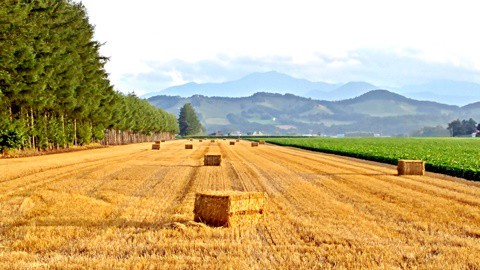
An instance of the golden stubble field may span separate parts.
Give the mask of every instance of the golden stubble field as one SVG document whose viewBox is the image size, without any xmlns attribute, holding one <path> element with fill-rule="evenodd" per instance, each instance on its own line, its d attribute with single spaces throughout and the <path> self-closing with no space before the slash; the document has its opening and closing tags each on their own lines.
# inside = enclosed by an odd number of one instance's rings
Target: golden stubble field
<svg viewBox="0 0 480 270">
<path fill-rule="evenodd" d="M 418 268 L 441 269 L 480 269 L 480 185 L 476 183 L 434 174 L 423 176 L 396 176 L 396 167 L 272 145 L 253 147 L 245 140 L 231 147 L 228 140 L 214 142 L 193 140 L 193 150 L 184 150 L 185 141 L 164 142 L 160 151 L 151 150 L 151 144 L 138 144 L 54 155 L 16 159 L 0 160 L 0 269 L 168 269 L 172 268 L 219 269 L 319 269 L 368 268 L 403 269 Z M 210 228 L 187 223 L 192 220 L 195 192 L 204 190 L 230 190 L 263 191 L 269 194 L 268 211 L 263 221 L 255 225 L 243 225 L 231 228 Z M 223 156 L 222 167 L 203 167 L 203 155 L 209 152 L 220 152 Z M 179 228 L 167 226 L 173 222 L 185 224 Z"/>
</svg>

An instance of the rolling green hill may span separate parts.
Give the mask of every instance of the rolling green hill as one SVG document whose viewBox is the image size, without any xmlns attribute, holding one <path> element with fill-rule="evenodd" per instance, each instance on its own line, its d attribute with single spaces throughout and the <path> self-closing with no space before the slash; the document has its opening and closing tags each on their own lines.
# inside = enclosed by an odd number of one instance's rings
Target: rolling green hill
<svg viewBox="0 0 480 270">
<path fill-rule="evenodd" d="M 332 134 L 354 132 L 360 132 L 377 133 L 385 135 L 408 134 L 425 126 L 434 126 L 441 125 L 445 126 L 449 122 L 460 117 L 465 118 L 480 116 L 480 103 L 461 107 L 442 104 L 434 102 L 413 100 L 385 90 L 374 90 L 355 98 L 335 102 L 314 100 L 289 94 L 257 93 L 248 97 L 237 98 L 194 96 L 186 98 L 167 96 L 157 96 L 147 99 L 153 104 L 177 115 L 181 106 L 188 102 L 192 104 L 199 115 L 199 119 L 209 132 L 220 130 L 224 132 L 239 131 L 243 133 L 261 131 L 271 134 Z"/>
</svg>

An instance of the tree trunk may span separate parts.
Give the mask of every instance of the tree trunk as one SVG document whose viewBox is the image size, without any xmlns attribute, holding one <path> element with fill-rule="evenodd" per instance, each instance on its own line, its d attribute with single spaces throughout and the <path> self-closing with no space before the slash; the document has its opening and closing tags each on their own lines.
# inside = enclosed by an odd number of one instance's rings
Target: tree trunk
<svg viewBox="0 0 480 270">
<path fill-rule="evenodd" d="M 50 144 L 49 146 L 48 133 L 49 132 L 48 129 L 47 113 L 45 111 L 44 113 L 44 117 L 45 133 L 46 141 L 47 149 L 48 147 L 51 151 L 53 148 Z"/>
<path fill-rule="evenodd" d="M 61 116 L 62 126 L 62 130 L 63 138 L 67 138 L 66 137 L 65 130 L 65 121 L 63 113 Z M 63 144 L 63 148 L 67 147 L 65 146 L 66 140 L 64 139 L 63 142 L 64 146 Z"/>
<path fill-rule="evenodd" d="M 32 148 L 35 148 L 36 146 L 35 142 L 34 127 L 34 118 L 33 109 L 34 108 L 30 107 L 30 118 L 31 122 L 32 136 L 31 141 L 32 139 Z"/>
<path fill-rule="evenodd" d="M 75 117 L 74 122 L 74 144 L 76 147 L 77 143 L 77 122 Z"/>
<path fill-rule="evenodd" d="M 97 141 L 97 138 L 94 137 L 93 134 L 94 136 L 93 131 L 93 122 L 90 122 L 90 131 L 92 136 L 90 137 L 93 138 L 93 144 L 94 143 L 98 142 Z M 91 139 L 89 143 L 90 144 L 92 143 Z"/>
</svg>

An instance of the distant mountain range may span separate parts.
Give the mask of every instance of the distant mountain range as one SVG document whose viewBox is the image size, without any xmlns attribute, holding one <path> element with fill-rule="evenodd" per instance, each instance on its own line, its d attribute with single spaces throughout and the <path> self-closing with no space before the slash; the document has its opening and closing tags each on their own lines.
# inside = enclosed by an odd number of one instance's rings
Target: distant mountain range
<svg viewBox="0 0 480 270">
<path fill-rule="evenodd" d="M 288 93 L 305 96 L 309 93 L 322 92 L 330 91 L 336 89 L 337 85 L 320 82 L 313 82 L 303 79 L 294 78 L 287 75 L 272 71 L 264 73 L 253 73 L 238 80 L 219 83 L 206 83 L 202 84 L 192 83 L 188 83 L 183 85 L 170 87 L 160 92 L 151 95 L 159 94 L 185 97 L 199 94 L 206 96 L 237 97 L 243 97 L 251 95 L 258 92 L 267 92 L 284 94 Z"/>
<path fill-rule="evenodd" d="M 167 95 L 185 97 L 189 97 L 195 95 L 226 97 L 243 97 L 252 95 L 258 92 L 264 92 L 284 94 L 291 94 L 314 99 L 331 101 L 342 100 L 357 97 L 370 91 L 381 88 L 366 82 L 350 82 L 343 84 L 334 84 L 323 82 L 313 82 L 308 80 L 295 78 L 275 71 L 261 73 L 253 73 L 237 80 L 219 83 L 210 83 L 198 84 L 193 82 L 182 85 L 170 87 L 159 92 L 150 94 L 143 96 L 146 98 L 158 95 Z M 468 82 L 452 81 L 442 80 L 444 81 L 434 81 L 429 83 L 416 85 L 409 85 L 390 90 L 396 93 L 415 99 L 432 101 L 456 105 L 464 105 L 480 101 L 480 84 Z"/>
<path fill-rule="evenodd" d="M 416 85 L 409 85 L 401 88 L 398 91 L 412 98 L 423 100 L 429 100 L 451 104 L 460 105 L 469 104 L 475 102 L 480 101 L 480 84 L 468 82 L 440 80 L 424 84 Z"/>
<path fill-rule="evenodd" d="M 247 97 L 209 97 L 202 95 L 194 95 L 190 97 L 170 96 L 162 95 L 149 98 L 149 102 L 170 112 L 178 115 L 180 107 L 189 101 L 193 105 L 198 114 L 203 126 L 210 132 L 220 130 L 224 132 L 239 131 L 243 133 L 261 131 L 271 134 L 315 134 L 319 133 L 332 135 L 340 133 L 375 133 L 387 135 L 409 134 L 426 126 L 435 126 L 440 125 L 446 128 L 447 123 L 458 118 L 473 118 L 480 122 L 480 102 L 461 107 L 429 101 L 421 101 L 413 99 L 385 90 L 372 90 L 353 98 L 337 101 L 317 100 L 289 94 L 256 93 Z M 364 87 L 369 89 L 370 85 L 362 83 L 351 83 L 336 88 L 355 95 Z M 314 92 L 317 84 L 303 80 L 304 88 Z M 230 91 L 234 91 L 235 87 L 231 86 Z"/>
</svg>

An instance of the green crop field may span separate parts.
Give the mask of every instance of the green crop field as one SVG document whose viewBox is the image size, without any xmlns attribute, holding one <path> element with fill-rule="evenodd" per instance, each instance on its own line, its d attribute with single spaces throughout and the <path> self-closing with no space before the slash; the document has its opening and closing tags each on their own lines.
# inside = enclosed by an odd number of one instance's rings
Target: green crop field
<svg viewBox="0 0 480 270">
<path fill-rule="evenodd" d="M 419 159 L 425 161 L 427 171 L 437 172 L 469 179 L 474 180 L 480 180 L 480 140 L 472 138 L 261 138 L 270 143 L 281 145 L 297 147 L 305 149 L 337 154 L 393 164 L 397 163 L 399 159 Z"/>
</svg>

